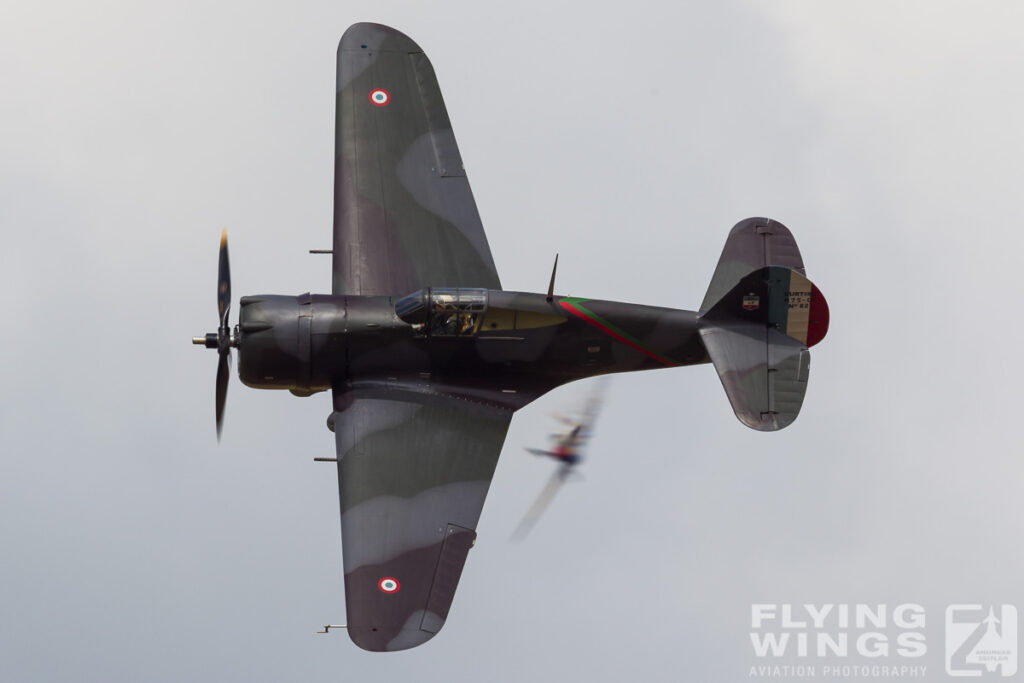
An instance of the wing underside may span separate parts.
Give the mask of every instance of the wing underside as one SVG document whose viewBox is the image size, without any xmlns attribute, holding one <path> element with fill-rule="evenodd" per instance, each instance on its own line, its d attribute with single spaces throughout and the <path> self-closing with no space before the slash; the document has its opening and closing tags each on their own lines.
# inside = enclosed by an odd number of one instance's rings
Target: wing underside
<svg viewBox="0 0 1024 683">
<path fill-rule="evenodd" d="M 352 25 L 341 39 L 337 56 L 336 145 L 333 259 L 333 294 L 402 296 L 427 286 L 500 288 L 500 283 L 432 65 L 418 45 L 402 33 L 383 25 L 364 23 Z"/>
<path fill-rule="evenodd" d="M 436 634 L 445 622 L 468 552 L 475 540 L 477 524 L 512 415 L 511 410 L 475 403 L 458 398 L 390 389 L 336 391 L 334 421 L 338 466 L 348 634 L 362 648 L 374 651 L 399 650 L 417 646 Z"/>
</svg>

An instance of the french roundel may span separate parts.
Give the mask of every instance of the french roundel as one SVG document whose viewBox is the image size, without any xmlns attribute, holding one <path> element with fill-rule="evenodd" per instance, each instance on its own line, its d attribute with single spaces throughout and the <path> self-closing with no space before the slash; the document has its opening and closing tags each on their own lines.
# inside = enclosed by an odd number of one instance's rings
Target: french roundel
<svg viewBox="0 0 1024 683">
<path fill-rule="evenodd" d="M 378 582 L 378 589 L 385 593 L 396 593 L 401 588 L 399 583 L 394 577 L 383 577 Z"/>
<path fill-rule="evenodd" d="M 387 90 L 377 88 L 370 91 L 369 96 L 370 102 L 376 106 L 386 106 L 390 101 L 390 95 Z"/>
</svg>

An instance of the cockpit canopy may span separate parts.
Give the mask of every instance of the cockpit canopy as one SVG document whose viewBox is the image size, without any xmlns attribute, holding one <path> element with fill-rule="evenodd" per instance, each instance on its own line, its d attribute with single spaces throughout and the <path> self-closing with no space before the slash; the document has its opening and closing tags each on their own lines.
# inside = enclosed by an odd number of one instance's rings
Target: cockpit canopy
<svg viewBox="0 0 1024 683">
<path fill-rule="evenodd" d="M 434 336 L 473 336 L 478 331 L 482 317 L 487 307 L 487 290 L 480 288 L 426 288 L 404 297 L 395 303 L 396 316 L 413 326 L 420 334 Z"/>
</svg>

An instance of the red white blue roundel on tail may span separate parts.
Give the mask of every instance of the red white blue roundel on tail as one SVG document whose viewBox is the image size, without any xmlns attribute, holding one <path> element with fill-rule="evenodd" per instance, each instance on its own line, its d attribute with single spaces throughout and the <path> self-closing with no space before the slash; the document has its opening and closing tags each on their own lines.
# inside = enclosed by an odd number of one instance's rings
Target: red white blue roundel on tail
<svg viewBox="0 0 1024 683">
<path fill-rule="evenodd" d="M 385 89 L 377 88 L 370 91 L 369 96 L 370 102 L 376 106 L 386 106 L 390 101 L 390 94 Z"/>
<path fill-rule="evenodd" d="M 378 587 L 382 592 L 390 594 L 398 592 L 400 585 L 396 579 L 392 577 L 383 577 L 378 582 Z"/>
</svg>

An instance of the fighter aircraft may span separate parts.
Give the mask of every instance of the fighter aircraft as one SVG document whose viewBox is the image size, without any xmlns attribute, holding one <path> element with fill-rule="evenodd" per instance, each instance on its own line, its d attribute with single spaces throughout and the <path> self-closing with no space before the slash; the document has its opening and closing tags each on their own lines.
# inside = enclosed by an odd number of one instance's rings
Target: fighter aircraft
<svg viewBox="0 0 1024 683">
<path fill-rule="evenodd" d="M 586 447 L 593 434 L 595 423 L 602 407 L 607 386 L 607 376 L 602 376 L 598 380 L 582 412 L 576 417 L 554 414 L 555 418 L 570 428 L 564 432 L 551 435 L 552 446 L 548 449 L 526 448 L 527 451 L 535 455 L 548 457 L 559 463 L 557 468 L 528 511 L 512 536 L 512 540 L 523 540 L 546 510 L 561 486 L 577 473 L 577 468 L 584 458 Z"/>
<path fill-rule="evenodd" d="M 554 418 L 566 425 L 569 429 L 564 432 L 550 435 L 552 446 L 548 449 L 526 448 L 527 452 L 537 455 L 549 457 L 562 464 L 558 471 L 563 479 L 583 460 L 585 446 L 592 436 L 595 424 L 603 404 L 607 386 L 607 376 L 602 376 L 594 386 L 585 406 L 578 416 L 567 416 L 559 413 L 551 414 Z"/>
<path fill-rule="evenodd" d="M 237 349 L 239 378 L 252 388 L 289 390 L 299 397 L 330 390 L 334 404 L 328 423 L 336 442 L 348 635 L 358 646 L 371 651 L 401 650 L 419 645 L 436 635 L 446 621 L 513 412 L 559 385 L 588 376 L 713 362 L 737 417 L 750 428 L 772 432 L 793 423 L 802 404 L 808 378 L 809 348 L 824 338 L 829 320 L 826 300 L 806 276 L 801 255 L 788 228 L 766 217 L 741 220 L 731 232 L 699 310 L 690 311 L 554 295 L 553 280 L 546 294 L 503 291 L 432 66 L 421 48 L 406 35 L 383 25 L 359 23 L 345 31 L 337 52 L 337 78 L 332 293 L 242 296 L 237 325 L 230 325 L 231 290 L 226 239 L 221 240 L 218 286 L 218 331 L 192 340 L 218 352 L 215 411 L 220 434 L 232 348 Z"/>
</svg>

